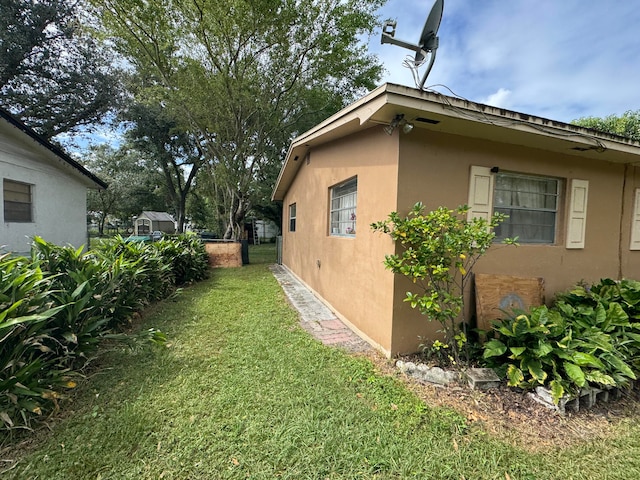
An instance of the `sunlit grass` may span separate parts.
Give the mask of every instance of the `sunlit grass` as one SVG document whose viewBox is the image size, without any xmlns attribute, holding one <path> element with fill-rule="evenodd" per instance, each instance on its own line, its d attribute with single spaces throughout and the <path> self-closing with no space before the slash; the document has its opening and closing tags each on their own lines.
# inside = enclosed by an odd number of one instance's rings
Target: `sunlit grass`
<svg viewBox="0 0 640 480">
<path fill-rule="evenodd" d="M 457 412 L 428 407 L 394 379 L 377 374 L 370 362 L 321 345 L 298 327 L 296 315 L 290 308 L 265 263 L 276 257 L 272 244 L 251 249 L 249 265 L 239 269 L 217 269 L 209 280 L 184 291 L 176 300 L 166 301 L 149 312 L 140 328 L 159 327 L 171 337 L 169 348 L 120 349 L 107 353 L 100 362 L 102 370 L 80 385 L 63 418 L 52 423 L 52 432 L 38 432 L 33 443 L 3 452 L 1 468 L 10 468 L 1 478 L 30 479 L 245 479 L 376 479 L 435 478 L 468 479 L 577 478 L 636 478 L 640 473 L 640 428 L 634 424 L 621 426 L 619 437 L 609 444 L 587 443 L 569 450 L 533 455 L 488 436 L 480 427 L 469 427 Z"/>
</svg>

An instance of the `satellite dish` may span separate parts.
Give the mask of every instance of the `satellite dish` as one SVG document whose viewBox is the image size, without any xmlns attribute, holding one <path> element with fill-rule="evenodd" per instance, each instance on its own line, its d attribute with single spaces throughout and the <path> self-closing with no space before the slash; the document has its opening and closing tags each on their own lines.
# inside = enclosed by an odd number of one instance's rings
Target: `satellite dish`
<svg viewBox="0 0 640 480">
<path fill-rule="evenodd" d="M 424 62 L 426 57 L 430 54 L 429 64 L 425 73 L 419 83 L 415 75 L 417 88 L 423 89 L 428 75 L 432 67 L 436 57 L 436 51 L 439 45 L 439 40 L 437 33 L 441 22 L 444 5 L 444 0 L 436 0 L 428 16 L 417 44 L 413 44 L 395 38 L 396 21 L 389 20 L 384 23 L 381 41 L 382 44 L 389 43 L 411 50 L 415 52 L 415 59 L 411 68 L 417 70 Z"/>
</svg>

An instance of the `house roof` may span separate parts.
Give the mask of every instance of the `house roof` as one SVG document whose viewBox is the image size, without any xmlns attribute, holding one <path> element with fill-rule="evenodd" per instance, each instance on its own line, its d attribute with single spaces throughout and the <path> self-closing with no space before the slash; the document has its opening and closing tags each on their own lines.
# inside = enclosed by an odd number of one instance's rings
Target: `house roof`
<svg viewBox="0 0 640 480">
<path fill-rule="evenodd" d="M 147 211 L 143 211 L 138 218 L 143 216 L 152 221 L 159 221 L 174 222 L 174 218 L 170 214 L 165 212 Z"/>
<path fill-rule="evenodd" d="M 405 120 L 412 123 L 416 130 L 421 129 L 495 141 L 616 163 L 630 164 L 640 162 L 640 143 L 627 138 L 565 123 L 443 95 L 432 91 L 425 91 L 393 84 L 384 84 L 293 140 L 290 146 L 272 194 L 272 200 L 282 200 L 302 163 L 303 159 L 312 148 L 369 128 L 388 126 L 397 115 L 404 115 Z"/>
<path fill-rule="evenodd" d="M 83 166 L 72 158 L 59 147 L 53 144 L 35 132 L 34 130 L 27 126 L 4 109 L 0 108 L 0 117 L 9 124 L 22 132 L 51 153 L 61 163 L 64 168 L 70 169 L 73 173 L 88 181 L 88 187 L 99 189 L 106 189 L 108 186 L 104 181 L 89 171 Z"/>
</svg>

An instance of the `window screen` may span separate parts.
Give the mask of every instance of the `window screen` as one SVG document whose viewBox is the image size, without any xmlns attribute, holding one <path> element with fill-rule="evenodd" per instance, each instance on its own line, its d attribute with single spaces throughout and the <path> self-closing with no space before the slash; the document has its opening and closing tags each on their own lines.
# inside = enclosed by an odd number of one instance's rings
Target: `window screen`
<svg viewBox="0 0 640 480">
<path fill-rule="evenodd" d="M 556 219 L 558 207 L 559 185 L 558 179 L 500 172 L 496 174 L 494 192 L 494 212 L 503 213 L 509 217 L 495 229 L 497 239 L 518 237 L 519 242 L 528 243 L 555 243 Z"/>
<path fill-rule="evenodd" d="M 357 193 L 357 177 L 331 188 L 330 228 L 330 235 L 355 236 L 356 232 L 356 215 Z"/>
</svg>

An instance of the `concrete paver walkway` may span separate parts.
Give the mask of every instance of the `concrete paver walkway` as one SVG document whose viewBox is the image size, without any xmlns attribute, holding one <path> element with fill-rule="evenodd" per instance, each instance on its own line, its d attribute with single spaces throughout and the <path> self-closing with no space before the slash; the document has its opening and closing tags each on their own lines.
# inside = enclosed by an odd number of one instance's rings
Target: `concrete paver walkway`
<svg viewBox="0 0 640 480">
<path fill-rule="evenodd" d="M 373 350 L 372 346 L 361 338 L 348 327 L 287 269 L 281 265 L 273 264 L 270 269 L 280 284 L 290 303 L 300 313 L 300 323 L 303 328 L 324 344 L 343 348 L 351 352 L 364 352 Z"/>
</svg>

